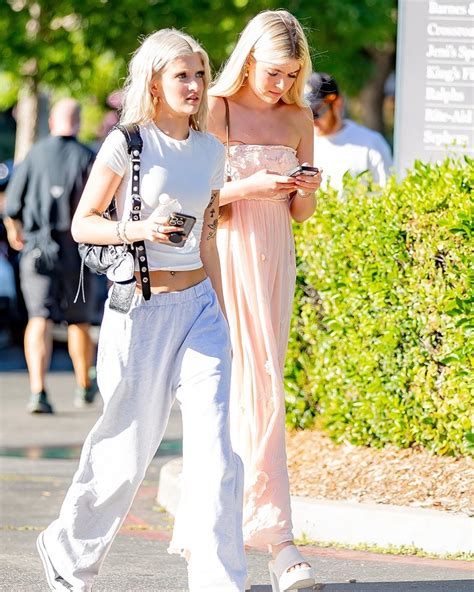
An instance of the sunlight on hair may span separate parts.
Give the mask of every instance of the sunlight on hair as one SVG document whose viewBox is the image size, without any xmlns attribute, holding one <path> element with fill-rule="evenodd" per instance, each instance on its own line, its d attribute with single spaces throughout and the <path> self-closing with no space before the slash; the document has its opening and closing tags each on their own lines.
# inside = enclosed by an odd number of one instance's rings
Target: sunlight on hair
<svg viewBox="0 0 474 592">
<path fill-rule="evenodd" d="M 234 50 L 209 90 L 209 94 L 213 96 L 228 97 L 236 93 L 244 82 L 245 66 L 250 56 L 257 60 L 269 62 L 277 65 L 282 64 L 291 59 L 297 59 L 301 65 L 300 70 L 293 86 L 282 98 L 286 104 L 295 104 L 301 107 L 307 106 L 304 97 L 305 84 L 311 72 L 311 60 L 308 44 L 303 30 L 297 19 L 286 10 L 262 11 L 250 21 L 242 32 Z"/>
<path fill-rule="evenodd" d="M 202 58 L 204 70 L 204 90 L 201 103 L 198 112 L 190 117 L 190 127 L 199 131 L 205 131 L 207 127 L 208 108 L 207 95 L 207 90 L 210 80 L 210 69 L 208 56 L 204 49 L 190 36 L 175 29 L 162 29 L 146 37 L 131 59 L 129 66 L 129 71 L 124 88 L 124 99 L 120 122 L 125 125 L 136 123 L 144 125 L 153 120 L 156 114 L 156 110 L 151 92 L 151 85 L 154 80 L 159 79 L 160 72 L 171 62 L 177 58 L 198 53 Z"/>
</svg>

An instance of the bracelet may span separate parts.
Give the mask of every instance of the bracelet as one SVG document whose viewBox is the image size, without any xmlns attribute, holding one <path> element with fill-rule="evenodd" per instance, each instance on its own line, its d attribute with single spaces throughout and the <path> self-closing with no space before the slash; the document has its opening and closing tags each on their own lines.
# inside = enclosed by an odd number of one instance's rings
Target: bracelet
<svg viewBox="0 0 474 592">
<path fill-rule="evenodd" d="M 121 232 L 120 227 L 122 223 L 123 222 L 119 221 L 116 224 L 116 229 L 115 227 L 117 237 L 120 243 L 124 243 Z"/>
<path fill-rule="evenodd" d="M 297 190 L 297 195 L 303 199 L 307 199 L 309 197 L 314 196 L 315 192 L 306 192 L 300 189 Z"/>
<path fill-rule="evenodd" d="M 128 238 L 126 234 L 126 226 L 128 223 L 128 221 L 119 221 L 116 225 L 116 234 L 120 242 L 121 243 L 125 245 L 126 244 L 131 244 L 131 242 Z"/>
<path fill-rule="evenodd" d="M 132 243 L 127 236 L 126 232 L 126 228 L 129 221 L 128 220 L 123 223 L 122 232 L 123 237 L 125 245 L 126 244 L 132 244 Z"/>
</svg>

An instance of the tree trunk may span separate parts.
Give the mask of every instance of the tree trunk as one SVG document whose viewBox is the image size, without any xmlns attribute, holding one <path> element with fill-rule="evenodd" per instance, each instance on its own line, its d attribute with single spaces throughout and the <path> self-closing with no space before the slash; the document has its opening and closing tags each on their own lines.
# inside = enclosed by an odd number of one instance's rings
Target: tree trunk
<svg viewBox="0 0 474 592">
<path fill-rule="evenodd" d="M 373 49 L 369 51 L 375 65 L 375 70 L 372 77 L 362 90 L 360 96 L 362 116 L 363 123 L 370 128 L 384 134 L 385 128 L 383 112 L 384 95 L 385 97 L 384 89 L 386 81 L 394 67 L 395 52 L 391 50 L 383 52 Z"/>
<path fill-rule="evenodd" d="M 32 78 L 26 78 L 22 88 L 20 89 L 18 101 L 16 108 L 16 119 L 17 127 L 14 159 L 15 163 L 21 162 L 25 157 L 36 139 L 38 123 L 38 115 L 39 99 L 37 86 Z"/>
</svg>

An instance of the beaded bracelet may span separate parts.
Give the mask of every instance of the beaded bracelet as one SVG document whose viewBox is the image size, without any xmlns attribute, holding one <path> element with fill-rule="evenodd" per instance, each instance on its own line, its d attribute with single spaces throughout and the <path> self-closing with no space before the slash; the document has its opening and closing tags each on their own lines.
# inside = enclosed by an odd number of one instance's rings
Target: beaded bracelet
<svg viewBox="0 0 474 592">
<path fill-rule="evenodd" d="M 129 244 L 131 244 L 131 242 L 127 236 L 126 232 L 126 228 L 129 221 L 128 220 L 123 223 L 122 232 L 124 243 Z"/>
<path fill-rule="evenodd" d="M 116 225 L 116 234 L 120 242 L 121 243 L 125 245 L 126 244 L 131 244 L 131 242 L 128 238 L 126 234 L 126 226 L 128 222 L 129 221 L 119 221 Z"/>
<path fill-rule="evenodd" d="M 121 232 L 120 227 L 122 223 L 121 221 L 118 221 L 115 228 L 117 237 L 120 243 L 124 243 L 124 241 L 122 237 L 122 233 Z"/>
</svg>

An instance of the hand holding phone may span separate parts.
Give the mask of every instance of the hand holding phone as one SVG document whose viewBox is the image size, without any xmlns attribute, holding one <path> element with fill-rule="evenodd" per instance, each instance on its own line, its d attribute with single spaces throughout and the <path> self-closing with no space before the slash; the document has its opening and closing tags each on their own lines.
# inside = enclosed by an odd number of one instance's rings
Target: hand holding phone
<svg viewBox="0 0 474 592">
<path fill-rule="evenodd" d="M 180 228 L 180 232 L 173 232 L 168 234 L 168 239 L 170 243 L 170 246 L 183 247 L 196 221 L 195 217 L 182 213 L 174 212 L 169 215 L 167 222 L 167 225 Z"/>
<path fill-rule="evenodd" d="M 313 167 L 308 165 L 299 165 L 287 172 L 287 176 L 294 177 L 296 177 L 300 175 L 315 176 L 319 173 L 319 169 L 317 167 Z"/>
<path fill-rule="evenodd" d="M 314 196 L 315 191 L 319 189 L 321 181 L 321 171 L 316 167 L 311 166 L 305 163 L 306 164 L 299 165 L 287 173 L 287 175 L 294 178 L 298 196 L 305 198 L 309 196 Z"/>
</svg>

